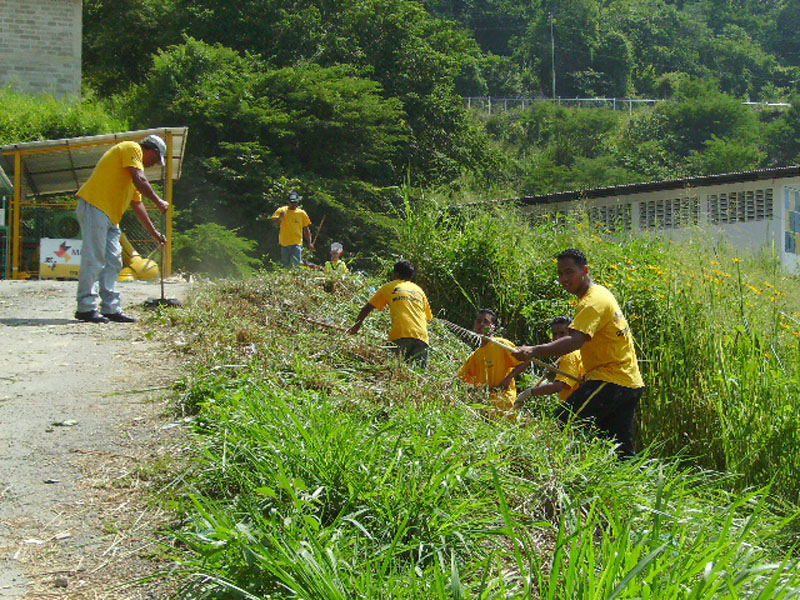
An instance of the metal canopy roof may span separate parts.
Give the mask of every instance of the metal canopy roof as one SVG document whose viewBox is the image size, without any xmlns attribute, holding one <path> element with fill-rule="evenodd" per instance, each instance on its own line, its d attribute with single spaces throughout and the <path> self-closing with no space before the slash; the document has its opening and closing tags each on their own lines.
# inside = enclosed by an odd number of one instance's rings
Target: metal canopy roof
<svg viewBox="0 0 800 600">
<path fill-rule="evenodd" d="M 75 193 L 89 177 L 100 158 L 111 146 L 123 141 L 140 141 L 150 134 L 161 135 L 169 143 L 168 137 L 172 137 L 172 179 L 177 180 L 180 176 L 188 131 L 188 127 L 165 127 L 151 129 L 66 139 L 38 141 L 0 146 L 0 174 L 4 169 L 11 179 L 15 180 L 15 154 L 21 154 L 23 197 L 46 196 L 57 194 Z M 159 164 L 144 170 L 150 182 L 166 179 L 167 167 Z"/>
</svg>

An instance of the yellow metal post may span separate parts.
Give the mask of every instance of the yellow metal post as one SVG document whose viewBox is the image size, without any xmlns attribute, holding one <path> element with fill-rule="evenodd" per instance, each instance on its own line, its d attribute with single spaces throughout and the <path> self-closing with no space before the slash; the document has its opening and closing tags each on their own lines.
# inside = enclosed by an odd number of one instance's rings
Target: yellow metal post
<svg viewBox="0 0 800 600">
<path fill-rule="evenodd" d="M 18 151 L 14 153 L 15 168 L 14 183 L 14 195 L 12 213 L 13 214 L 12 221 L 12 268 L 11 279 L 18 279 L 21 265 L 21 214 L 22 179 L 21 176 L 21 155 Z"/>
<path fill-rule="evenodd" d="M 172 226 L 173 214 L 173 150 L 173 134 L 168 132 L 166 141 L 167 147 L 166 182 L 165 187 L 168 205 L 166 224 L 166 234 L 168 242 L 166 247 L 164 272 L 165 276 L 170 276 L 172 272 L 172 248 L 173 230 Z"/>
</svg>

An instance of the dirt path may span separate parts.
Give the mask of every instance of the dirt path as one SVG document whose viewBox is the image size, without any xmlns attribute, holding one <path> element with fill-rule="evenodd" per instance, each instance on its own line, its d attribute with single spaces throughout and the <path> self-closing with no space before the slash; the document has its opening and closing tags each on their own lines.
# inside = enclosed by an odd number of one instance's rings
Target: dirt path
<svg viewBox="0 0 800 600">
<path fill-rule="evenodd" d="M 167 385 L 179 375 L 174 360 L 162 345 L 145 337 L 145 328 L 138 324 L 90 324 L 73 321 L 75 282 L 41 281 L 0 281 L 0 600 L 24 598 L 154 599 L 164 597 L 165 581 L 129 589 L 111 589 L 115 584 L 152 573 L 158 565 L 158 549 L 152 529 L 166 516 L 146 498 L 155 485 L 163 485 L 164 477 L 153 477 L 154 464 L 167 470 L 184 428 L 172 426 L 164 405 L 165 391 L 137 391 Z M 134 316 L 143 315 L 142 301 L 161 295 L 158 282 L 120 284 L 125 310 Z M 166 296 L 183 299 L 188 285 L 180 281 L 166 283 Z"/>
</svg>

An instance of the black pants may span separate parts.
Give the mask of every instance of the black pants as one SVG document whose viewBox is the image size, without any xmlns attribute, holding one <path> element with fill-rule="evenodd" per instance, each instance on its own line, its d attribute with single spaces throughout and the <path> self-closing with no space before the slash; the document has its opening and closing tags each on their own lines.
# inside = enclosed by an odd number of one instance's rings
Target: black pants
<svg viewBox="0 0 800 600">
<path fill-rule="evenodd" d="M 629 457 L 634 456 L 635 410 L 645 388 L 630 388 L 607 382 L 592 380 L 581 385 L 556 412 L 556 417 L 566 423 L 571 419 L 578 421 L 591 421 L 603 437 L 612 440 L 618 444 L 617 450 L 621 457 Z"/>
<path fill-rule="evenodd" d="M 402 356 L 406 362 L 412 362 L 423 369 L 427 369 L 429 350 L 429 346 L 421 340 L 414 338 L 399 338 L 391 342 L 394 347 L 395 353 Z"/>
</svg>

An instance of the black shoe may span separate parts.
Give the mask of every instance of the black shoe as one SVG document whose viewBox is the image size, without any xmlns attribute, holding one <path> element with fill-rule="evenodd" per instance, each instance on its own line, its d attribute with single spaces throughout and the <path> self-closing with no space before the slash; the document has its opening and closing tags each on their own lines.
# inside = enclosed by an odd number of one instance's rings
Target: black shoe
<svg viewBox="0 0 800 600">
<path fill-rule="evenodd" d="M 96 310 L 90 311 L 79 311 L 75 313 L 74 317 L 78 320 L 86 322 L 99 323 L 105 323 L 109 322 L 109 319 L 102 315 Z"/>
<path fill-rule="evenodd" d="M 121 312 L 116 313 L 104 314 L 102 315 L 106 320 L 114 322 L 123 323 L 129 323 L 136 322 L 135 318 L 128 316 Z"/>
</svg>

